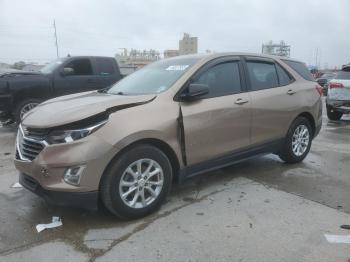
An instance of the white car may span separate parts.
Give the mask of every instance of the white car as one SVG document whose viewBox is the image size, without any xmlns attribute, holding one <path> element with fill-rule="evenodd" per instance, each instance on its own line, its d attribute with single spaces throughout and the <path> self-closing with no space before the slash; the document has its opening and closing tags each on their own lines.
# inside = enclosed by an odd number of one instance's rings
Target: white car
<svg viewBox="0 0 350 262">
<path fill-rule="evenodd" d="M 330 120 L 338 120 L 345 114 L 350 114 L 350 65 L 348 65 L 343 67 L 341 71 L 337 72 L 335 77 L 329 82 L 328 87 L 328 92 L 326 100 L 327 111 L 327 115 Z"/>
</svg>

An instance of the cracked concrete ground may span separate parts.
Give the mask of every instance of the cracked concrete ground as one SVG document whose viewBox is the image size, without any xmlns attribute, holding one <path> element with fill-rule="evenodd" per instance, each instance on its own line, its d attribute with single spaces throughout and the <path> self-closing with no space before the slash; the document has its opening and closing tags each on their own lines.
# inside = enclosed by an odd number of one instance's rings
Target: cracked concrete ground
<svg viewBox="0 0 350 262">
<path fill-rule="evenodd" d="M 94 212 L 49 206 L 38 197 L 23 189 L 9 188 L 18 179 L 12 163 L 15 132 L 7 127 L 0 130 L 0 261 L 183 261 L 350 261 L 350 244 L 331 244 L 326 241 L 324 234 L 350 235 L 350 231 L 338 228 L 343 224 L 350 224 L 350 161 L 350 116 L 341 121 L 333 122 L 324 118 L 324 125 L 320 134 L 314 141 L 310 154 L 302 163 L 294 165 L 283 164 L 276 156 L 270 155 L 251 160 L 192 179 L 179 186 L 175 186 L 167 202 L 157 213 L 140 220 L 125 222 L 119 221 L 105 210 Z M 48 223 L 53 215 L 59 215 L 63 221 L 62 227 L 37 233 L 34 226 L 39 223 Z"/>
</svg>

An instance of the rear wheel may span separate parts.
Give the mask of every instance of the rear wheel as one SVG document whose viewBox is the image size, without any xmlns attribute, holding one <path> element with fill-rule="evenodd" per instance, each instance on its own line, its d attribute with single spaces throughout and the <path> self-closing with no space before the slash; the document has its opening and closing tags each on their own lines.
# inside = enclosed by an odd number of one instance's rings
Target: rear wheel
<svg viewBox="0 0 350 262">
<path fill-rule="evenodd" d="M 327 115 L 330 120 L 340 120 L 343 114 L 343 113 L 335 111 L 332 107 L 328 106 L 327 107 Z"/>
<path fill-rule="evenodd" d="M 309 120 L 304 117 L 299 117 L 294 120 L 289 129 L 283 145 L 279 154 L 279 157 L 284 161 L 288 163 L 297 163 L 302 161 L 307 155 L 310 149 L 312 141 L 312 129 Z"/>
<path fill-rule="evenodd" d="M 112 213 L 121 218 L 139 218 L 147 215 L 157 210 L 165 199 L 170 190 L 172 181 L 172 168 L 169 160 L 165 154 L 157 148 L 150 145 L 138 145 L 125 152 L 113 162 L 107 170 L 102 179 L 100 188 L 101 192 L 101 198 L 104 204 Z"/>
</svg>

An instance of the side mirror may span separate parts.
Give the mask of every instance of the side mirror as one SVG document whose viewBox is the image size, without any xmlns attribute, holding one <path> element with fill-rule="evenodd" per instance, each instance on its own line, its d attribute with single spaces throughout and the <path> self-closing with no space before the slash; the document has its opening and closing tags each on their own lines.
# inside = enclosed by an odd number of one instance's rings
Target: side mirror
<svg viewBox="0 0 350 262">
<path fill-rule="evenodd" d="M 188 87 L 186 92 L 182 94 L 181 95 L 180 97 L 182 101 L 186 101 L 188 102 L 197 100 L 201 99 L 201 97 L 209 93 L 209 86 L 205 84 L 201 84 L 191 83 Z"/>
<path fill-rule="evenodd" d="M 61 70 L 61 75 L 63 76 L 67 76 L 74 75 L 74 69 L 69 67 L 64 67 L 62 71 Z"/>
</svg>

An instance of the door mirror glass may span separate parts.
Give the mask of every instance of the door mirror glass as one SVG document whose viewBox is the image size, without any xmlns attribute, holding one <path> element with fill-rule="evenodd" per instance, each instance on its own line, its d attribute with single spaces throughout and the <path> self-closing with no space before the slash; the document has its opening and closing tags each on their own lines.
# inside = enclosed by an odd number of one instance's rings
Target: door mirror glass
<svg viewBox="0 0 350 262">
<path fill-rule="evenodd" d="M 67 76 L 74 75 L 75 72 L 73 68 L 69 67 L 64 67 L 62 71 L 61 70 L 61 75 L 63 76 Z"/>
<path fill-rule="evenodd" d="M 209 88 L 207 84 L 191 83 L 188 87 L 187 92 L 183 93 L 181 96 L 181 100 L 184 101 L 193 101 L 201 99 L 201 97 L 209 93 Z"/>
</svg>

